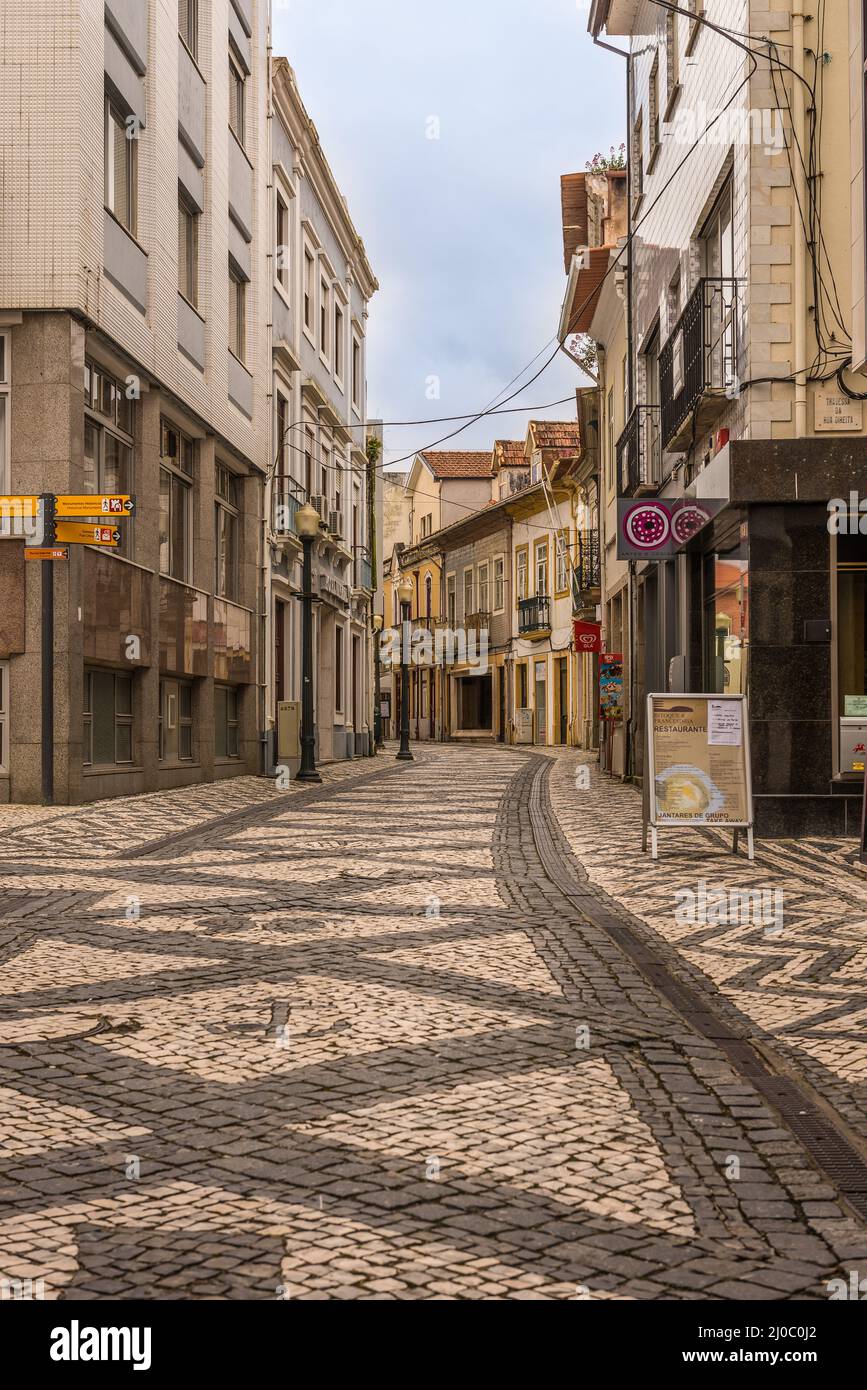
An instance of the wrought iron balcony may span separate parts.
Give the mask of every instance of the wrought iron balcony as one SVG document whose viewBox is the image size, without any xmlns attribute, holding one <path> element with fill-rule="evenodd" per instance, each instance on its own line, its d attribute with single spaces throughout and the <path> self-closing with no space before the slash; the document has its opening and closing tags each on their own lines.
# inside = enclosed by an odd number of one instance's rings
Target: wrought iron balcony
<svg viewBox="0 0 867 1390">
<path fill-rule="evenodd" d="M 550 599 L 547 595 L 539 595 L 532 598 L 520 599 L 518 605 L 518 627 L 519 635 L 544 635 L 551 631 Z"/>
<path fill-rule="evenodd" d="M 660 433 L 660 406 L 642 405 L 634 409 L 624 430 L 618 439 L 616 449 L 618 488 L 623 497 L 655 491 L 662 481 L 662 455 Z"/>
<path fill-rule="evenodd" d="M 578 533 L 578 551 L 576 568 L 574 574 L 575 583 L 573 593 L 577 607 L 583 609 L 589 606 L 595 606 L 601 599 L 601 563 L 599 537 L 598 532 L 596 530 Z"/>
<path fill-rule="evenodd" d="M 478 634 L 490 628 L 491 615 L 487 610 L 481 610 L 464 616 L 464 629 L 468 632 L 474 632 Z"/>
<path fill-rule="evenodd" d="M 707 277 L 700 280 L 684 309 L 679 321 L 660 353 L 661 419 L 661 442 L 664 449 L 671 452 L 682 451 L 706 432 L 726 409 L 737 389 L 740 346 L 740 282 L 733 278 Z"/>
<path fill-rule="evenodd" d="M 355 546 L 353 557 L 353 588 L 358 589 L 364 589 L 372 591 L 373 587 L 372 564 L 370 550 L 364 546 Z"/>
<path fill-rule="evenodd" d="M 307 500 L 306 490 L 292 478 L 285 475 L 279 475 L 274 478 L 273 489 L 273 530 L 275 535 L 282 537 L 297 536 L 295 520 L 297 513 Z"/>
</svg>

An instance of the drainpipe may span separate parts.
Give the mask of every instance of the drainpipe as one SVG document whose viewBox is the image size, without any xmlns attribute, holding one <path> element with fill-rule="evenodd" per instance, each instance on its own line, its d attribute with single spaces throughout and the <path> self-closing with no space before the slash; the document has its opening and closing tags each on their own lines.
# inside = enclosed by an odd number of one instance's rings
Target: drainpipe
<svg viewBox="0 0 867 1390">
<path fill-rule="evenodd" d="M 793 215 L 794 239 L 794 256 L 795 374 L 795 438 L 804 438 L 807 434 L 807 316 L 806 283 L 807 256 L 806 235 L 800 227 L 798 217 Z M 806 90 L 803 80 L 805 59 L 804 34 L 804 13 L 794 13 L 792 63 L 795 74 L 792 106 L 795 149 L 805 149 L 805 112 Z M 807 180 L 802 161 L 798 159 L 793 162 L 796 196 L 802 208 L 807 209 Z"/>
</svg>

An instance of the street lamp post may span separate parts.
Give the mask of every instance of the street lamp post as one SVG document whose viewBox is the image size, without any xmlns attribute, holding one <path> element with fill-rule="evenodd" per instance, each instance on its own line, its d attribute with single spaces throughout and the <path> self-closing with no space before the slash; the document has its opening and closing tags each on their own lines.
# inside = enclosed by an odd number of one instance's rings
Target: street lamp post
<svg viewBox="0 0 867 1390">
<path fill-rule="evenodd" d="M 402 577 L 396 586 L 401 609 L 402 622 L 401 635 L 401 714 L 400 747 L 397 757 L 400 760 L 414 760 L 409 746 L 410 730 L 408 649 L 410 641 L 410 608 L 413 591 L 412 581 L 406 577 Z"/>
<path fill-rule="evenodd" d="M 301 507 L 296 514 L 295 525 L 303 546 L 302 639 L 302 708 L 301 731 L 301 764 L 297 780 L 309 783 L 321 783 L 322 779 L 315 766 L 315 729 L 314 708 L 312 606 L 314 597 L 312 590 L 312 557 L 313 543 L 319 532 L 320 516 L 309 503 Z"/>
<path fill-rule="evenodd" d="M 381 634 L 384 624 L 383 614 L 374 614 L 372 620 L 374 637 L 375 687 L 374 732 L 375 730 L 374 747 L 376 752 L 384 747 L 382 724 L 381 701 Z"/>
</svg>

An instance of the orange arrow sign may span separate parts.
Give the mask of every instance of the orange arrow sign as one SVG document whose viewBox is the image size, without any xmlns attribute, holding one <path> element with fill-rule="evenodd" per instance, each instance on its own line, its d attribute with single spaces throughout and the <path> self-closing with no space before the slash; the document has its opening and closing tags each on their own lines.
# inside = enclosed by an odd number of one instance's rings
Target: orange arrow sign
<svg viewBox="0 0 867 1390">
<path fill-rule="evenodd" d="M 74 518 L 108 516 L 119 522 L 136 513 L 136 502 L 134 497 L 122 495 L 86 495 L 78 496 L 70 495 L 56 497 L 56 517 L 61 518 Z"/>
<path fill-rule="evenodd" d="M 68 549 L 62 548 L 31 548 L 24 549 L 25 559 L 37 561 L 62 560 L 68 560 L 69 556 Z"/>
<path fill-rule="evenodd" d="M 58 522 L 56 526 L 56 541 L 62 544 L 83 544 L 113 548 L 117 546 L 122 539 L 121 532 L 113 525 L 106 526 L 83 523 Z"/>
</svg>

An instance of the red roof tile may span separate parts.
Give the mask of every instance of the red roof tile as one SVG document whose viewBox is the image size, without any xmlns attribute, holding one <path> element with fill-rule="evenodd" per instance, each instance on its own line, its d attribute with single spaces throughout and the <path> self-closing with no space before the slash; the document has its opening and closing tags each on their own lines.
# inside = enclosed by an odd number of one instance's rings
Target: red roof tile
<svg viewBox="0 0 867 1390">
<path fill-rule="evenodd" d="M 525 462 L 525 442 L 517 440 L 497 440 L 494 444 L 494 463 L 496 468 L 523 466 Z"/>
<path fill-rule="evenodd" d="M 536 447 L 542 449 L 553 449 L 568 452 L 579 452 L 581 447 L 581 434 L 578 422 L 533 421 L 530 425 L 535 441 Z"/>
<path fill-rule="evenodd" d="M 488 478 L 492 476 L 491 452 L 447 451 L 424 451 L 419 456 L 425 461 L 437 480 L 454 479 Z"/>
</svg>

